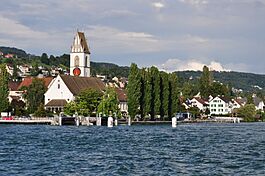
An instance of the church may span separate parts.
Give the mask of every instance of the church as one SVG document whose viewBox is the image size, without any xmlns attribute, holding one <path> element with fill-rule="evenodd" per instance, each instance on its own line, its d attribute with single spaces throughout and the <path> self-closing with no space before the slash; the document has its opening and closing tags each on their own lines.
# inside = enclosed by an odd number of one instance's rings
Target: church
<svg viewBox="0 0 265 176">
<path fill-rule="evenodd" d="M 90 88 L 103 92 L 106 90 L 106 86 L 99 78 L 95 77 L 91 77 L 90 72 L 91 74 L 90 67 L 90 51 L 89 46 L 86 40 L 84 32 L 77 32 L 74 38 L 73 43 L 71 47 L 70 58 L 70 75 L 59 75 L 52 80 L 48 87 L 48 89 L 44 95 L 45 97 L 45 108 L 53 112 L 62 112 L 65 105 L 70 102 L 74 100 L 77 95 L 83 90 Z M 119 88 L 115 88 L 118 95 L 119 103 L 120 101 L 119 107 L 122 113 L 127 114 L 128 112 L 127 97 L 124 91 Z"/>
</svg>

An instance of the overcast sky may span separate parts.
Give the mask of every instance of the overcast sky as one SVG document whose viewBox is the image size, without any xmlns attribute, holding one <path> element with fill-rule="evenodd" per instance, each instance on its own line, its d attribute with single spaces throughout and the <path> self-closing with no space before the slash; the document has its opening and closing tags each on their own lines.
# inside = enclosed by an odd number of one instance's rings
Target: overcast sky
<svg viewBox="0 0 265 176">
<path fill-rule="evenodd" d="M 84 31 L 91 49 L 91 61 L 110 62 L 122 65 L 129 65 L 132 61 L 142 67 L 154 65 L 167 71 L 200 69 L 205 64 L 217 70 L 230 70 L 265 74 L 265 0 L 131 0 L 12 0 L 1 0 L 0 13 L 0 46 L 14 46 L 25 50 L 29 53 L 39 55 L 44 52 L 48 54 L 59 55 L 69 52 L 76 30 Z"/>
</svg>

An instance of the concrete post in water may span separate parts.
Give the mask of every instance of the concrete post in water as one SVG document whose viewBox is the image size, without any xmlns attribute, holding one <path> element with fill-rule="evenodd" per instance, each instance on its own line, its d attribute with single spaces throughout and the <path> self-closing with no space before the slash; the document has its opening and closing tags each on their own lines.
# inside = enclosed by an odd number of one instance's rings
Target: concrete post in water
<svg viewBox="0 0 265 176">
<path fill-rule="evenodd" d="M 115 126 L 118 126 L 118 121 L 116 113 L 114 113 L 115 120 L 114 123 L 115 121 Z"/>
<path fill-rule="evenodd" d="M 174 117 L 172 119 L 172 127 L 175 128 L 177 127 L 177 119 L 178 118 Z"/>
<path fill-rule="evenodd" d="M 108 120 L 107 126 L 109 127 L 113 127 L 113 118 L 114 117 L 110 116 L 109 115 Z"/>
<path fill-rule="evenodd" d="M 80 121 L 78 115 L 75 120 L 76 122 L 76 126 L 79 126 L 80 125 Z"/>
<path fill-rule="evenodd" d="M 131 126 L 131 118 L 132 117 L 128 116 L 128 126 Z"/>
<path fill-rule="evenodd" d="M 89 121 L 90 117 L 86 117 L 86 125 L 89 126 L 90 124 L 90 119 Z"/>
<path fill-rule="evenodd" d="M 97 116 L 96 124 L 97 126 L 101 126 L 101 119 L 102 113 L 98 113 L 100 114 Z"/>
<path fill-rule="evenodd" d="M 62 117 L 63 116 L 59 115 L 59 126 L 62 126 Z"/>
</svg>

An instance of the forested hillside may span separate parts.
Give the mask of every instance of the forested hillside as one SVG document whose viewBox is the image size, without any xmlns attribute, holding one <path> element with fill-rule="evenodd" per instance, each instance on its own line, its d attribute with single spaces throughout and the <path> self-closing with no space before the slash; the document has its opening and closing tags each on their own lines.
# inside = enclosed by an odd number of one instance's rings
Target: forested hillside
<svg viewBox="0 0 265 176">
<path fill-rule="evenodd" d="M 238 89 L 242 89 L 245 91 L 251 91 L 261 89 L 259 88 L 265 89 L 265 75 L 255 74 L 251 73 L 233 72 L 235 71 L 229 72 L 218 72 L 214 71 L 213 74 L 214 80 L 218 81 L 222 83 L 231 85 L 233 87 Z M 188 80 L 195 81 L 199 78 L 202 72 L 198 71 L 177 71 L 179 72 L 175 72 L 182 80 L 182 82 L 184 82 Z"/>
<path fill-rule="evenodd" d="M 0 47 L 0 51 L 6 54 L 8 53 L 17 55 L 19 57 L 12 60 L 8 59 L 4 59 L 0 60 L 0 62 L 12 63 L 19 64 L 33 64 L 42 65 L 46 67 L 58 66 L 66 68 L 69 68 L 70 62 L 69 63 L 70 58 L 70 54 L 64 54 L 60 56 L 54 56 L 52 55 L 48 56 L 45 52 L 40 56 L 31 55 L 20 49 L 8 47 Z M 221 83 L 228 84 L 233 87 L 238 89 L 242 89 L 245 91 L 255 91 L 260 90 L 264 91 L 265 87 L 265 75 L 255 74 L 251 73 L 233 72 L 235 71 L 229 72 L 218 72 L 214 71 L 213 74 L 214 80 L 221 82 Z M 129 73 L 129 66 L 119 66 L 115 64 L 111 63 L 107 63 L 91 62 L 91 71 L 92 75 L 98 75 L 96 74 L 106 75 L 110 77 L 115 77 L 113 76 L 122 77 L 128 77 Z M 174 73 L 176 73 L 181 83 L 187 82 L 188 80 L 191 82 L 196 82 L 201 75 L 202 72 L 198 71 L 178 71 Z"/>
</svg>

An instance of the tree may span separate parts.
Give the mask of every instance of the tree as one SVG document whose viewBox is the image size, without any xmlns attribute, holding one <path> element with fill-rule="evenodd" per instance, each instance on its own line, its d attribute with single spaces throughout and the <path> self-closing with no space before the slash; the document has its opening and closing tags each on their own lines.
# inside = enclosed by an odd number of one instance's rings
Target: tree
<svg viewBox="0 0 265 176">
<path fill-rule="evenodd" d="M 67 103 L 64 108 L 64 113 L 68 115 L 73 116 L 78 110 L 77 103 L 74 101 L 70 101 L 72 102 Z"/>
<path fill-rule="evenodd" d="M 49 65 L 49 59 L 47 54 L 45 53 L 43 53 L 40 58 L 41 62 L 44 64 Z"/>
<path fill-rule="evenodd" d="M 79 95 L 78 94 L 76 102 L 77 104 L 77 110 L 78 114 L 85 115 L 91 115 L 97 111 L 97 108 L 102 98 L 101 98 L 103 94 L 99 91 L 95 89 L 86 89 L 82 91 L 81 91 Z"/>
<path fill-rule="evenodd" d="M 43 103 L 40 103 L 39 107 L 38 108 L 36 112 L 35 110 L 34 116 L 39 117 L 46 117 L 47 115 L 47 113 L 44 107 Z"/>
<path fill-rule="evenodd" d="M 168 116 L 169 100 L 169 83 L 168 74 L 164 72 L 161 72 L 161 87 L 160 87 L 162 91 L 161 92 L 161 110 L 160 112 L 161 118 L 164 118 L 164 116 Z"/>
<path fill-rule="evenodd" d="M 6 65 L 5 64 L 1 64 L 3 65 L 0 65 L 0 112 L 5 111 L 7 110 L 9 106 L 8 97 L 9 92 L 7 91 L 9 91 L 8 86 L 8 74 L 6 69 Z"/>
<path fill-rule="evenodd" d="M 178 101 L 179 88 L 178 83 L 178 79 L 176 75 L 177 74 L 170 74 L 169 77 L 169 102 L 168 115 L 170 119 L 177 111 Z"/>
<path fill-rule="evenodd" d="M 159 70 L 156 67 L 152 66 L 150 70 L 151 72 L 151 78 L 152 82 L 151 87 L 151 119 L 154 120 L 155 115 L 156 115 L 160 114 L 161 100 L 161 91 L 162 91 L 160 87 L 161 85 L 161 78 Z"/>
<path fill-rule="evenodd" d="M 109 115 L 116 114 L 118 116 L 122 115 L 121 114 L 121 113 L 118 106 L 119 105 L 118 96 L 115 90 L 115 88 L 108 87 L 106 91 L 103 96 L 103 98 L 99 105 L 98 106 L 98 113 L 102 113 L 104 115 Z"/>
<path fill-rule="evenodd" d="M 130 69 L 130 73 L 129 75 L 127 89 L 128 93 L 127 98 L 128 96 L 128 109 L 129 115 L 133 118 L 137 115 L 138 111 L 139 106 L 140 108 L 140 104 L 141 90 L 140 92 L 141 84 L 141 77 L 139 71 L 139 70 L 136 64 L 132 63 Z"/>
<path fill-rule="evenodd" d="M 29 113 L 32 113 L 36 111 L 40 105 L 40 104 L 44 102 L 44 93 L 46 92 L 47 88 L 45 87 L 44 80 L 35 78 L 32 80 L 32 84 L 26 89 L 25 99 L 26 97 L 27 102 L 26 102 L 28 107 Z"/>
<path fill-rule="evenodd" d="M 243 117 L 245 121 L 255 121 L 256 109 L 254 104 L 246 104 L 246 105 L 238 109 L 238 112 L 239 116 Z"/>
<path fill-rule="evenodd" d="M 211 84 L 212 86 L 213 78 L 212 73 L 210 72 L 208 67 L 206 66 L 204 66 L 203 69 L 203 71 L 199 81 L 200 87 L 200 91 L 202 96 L 204 97 L 208 97 L 209 95 L 209 91 Z"/>
</svg>

